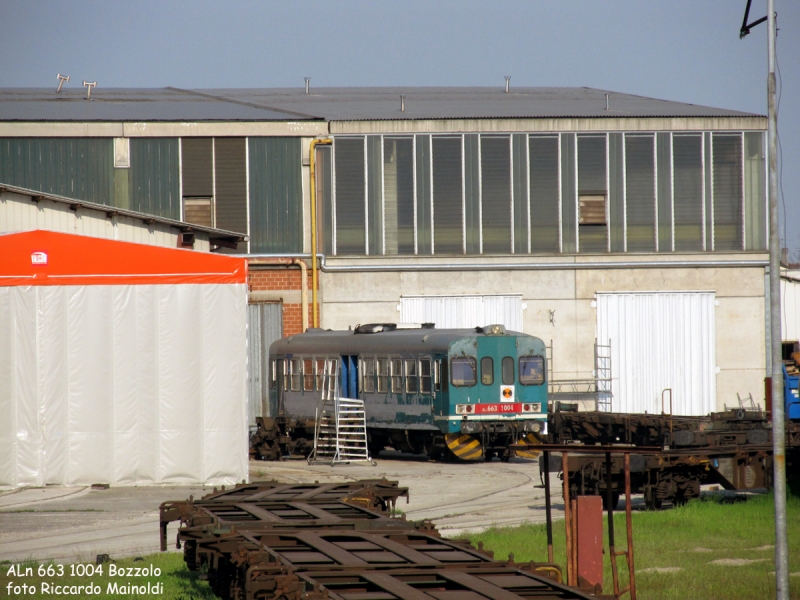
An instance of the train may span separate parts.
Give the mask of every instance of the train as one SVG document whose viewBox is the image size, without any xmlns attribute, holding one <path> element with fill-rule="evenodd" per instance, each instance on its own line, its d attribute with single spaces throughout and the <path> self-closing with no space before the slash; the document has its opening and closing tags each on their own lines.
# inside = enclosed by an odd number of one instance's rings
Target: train
<svg viewBox="0 0 800 600">
<path fill-rule="evenodd" d="M 290 454 L 309 455 L 313 447 L 314 425 L 325 387 L 325 378 L 334 373 L 340 398 L 363 399 L 370 455 L 375 456 L 388 445 L 398 451 L 425 454 L 435 459 L 488 460 L 497 457 L 506 462 L 515 454 L 509 447 L 520 442 L 539 443 L 547 433 L 548 409 L 545 343 L 532 335 L 507 330 L 503 325 L 496 324 L 470 329 L 436 329 L 433 324 L 407 325 L 382 323 L 361 325 L 345 331 L 314 329 L 278 340 L 269 347 L 269 417 L 258 417 L 258 429 L 251 438 L 251 454 L 266 461 Z"/>
</svg>

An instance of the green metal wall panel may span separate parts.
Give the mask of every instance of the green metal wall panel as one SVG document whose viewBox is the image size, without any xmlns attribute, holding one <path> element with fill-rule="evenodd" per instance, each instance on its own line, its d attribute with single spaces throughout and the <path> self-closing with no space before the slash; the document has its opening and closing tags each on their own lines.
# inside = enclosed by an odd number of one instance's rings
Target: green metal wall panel
<svg viewBox="0 0 800 600">
<path fill-rule="evenodd" d="M 179 138 L 130 138 L 130 209 L 136 211 L 177 220 L 181 219 L 179 148 Z"/>
<path fill-rule="evenodd" d="M 303 250 L 301 147 L 301 138 L 261 137 L 250 137 L 249 141 L 250 227 L 250 253 L 297 253 Z"/>
<path fill-rule="evenodd" d="M 34 190 L 102 204 L 113 204 L 114 192 L 113 163 L 113 138 L 1 138 L 0 143 L 0 182 Z"/>
</svg>

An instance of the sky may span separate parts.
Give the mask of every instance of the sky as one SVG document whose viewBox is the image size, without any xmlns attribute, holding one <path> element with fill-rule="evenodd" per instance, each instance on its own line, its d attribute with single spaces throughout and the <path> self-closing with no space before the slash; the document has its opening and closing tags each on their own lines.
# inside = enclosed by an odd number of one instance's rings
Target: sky
<svg viewBox="0 0 800 600">
<path fill-rule="evenodd" d="M 72 77 L 67 87 L 81 87 L 82 80 L 97 81 L 98 87 L 301 87 L 308 76 L 312 86 L 504 86 L 504 76 L 511 75 L 511 86 L 564 86 L 587 87 L 763 114 L 767 113 L 767 30 L 764 22 L 742 41 L 739 36 L 746 0 L 599 1 L 551 0 L 353 1 L 135 0 L 0 0 L 0 87 L 56 87 L 58 72 Z M 800 260 L 800 1 L 775 0 L 778 28 L 778 59 L 781 95 L 778 127 L 781 145 L 781 227 L 785 245 Z M 751 21 L 766 15 L 766 0 L 753 0 Z"/>
</svg>

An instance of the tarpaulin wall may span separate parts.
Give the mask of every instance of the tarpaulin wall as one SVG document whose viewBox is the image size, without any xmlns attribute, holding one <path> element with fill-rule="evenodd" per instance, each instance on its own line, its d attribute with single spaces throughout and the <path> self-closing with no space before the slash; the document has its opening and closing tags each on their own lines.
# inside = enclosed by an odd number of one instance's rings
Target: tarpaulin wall
<svg viewBox="0 0 800 600">
<path fill-rule="evenodd" d="M 244 285 L 151 285 L 0 287 L 0 380 L 8 384 L 0 387 L 0 449 L 0 475 L 0 485 L 88 484 L 101 482 L 123 484 L 204 482 L 229 485 L 247 478 L 246 363 L 246 292 Z"/>
</svg>

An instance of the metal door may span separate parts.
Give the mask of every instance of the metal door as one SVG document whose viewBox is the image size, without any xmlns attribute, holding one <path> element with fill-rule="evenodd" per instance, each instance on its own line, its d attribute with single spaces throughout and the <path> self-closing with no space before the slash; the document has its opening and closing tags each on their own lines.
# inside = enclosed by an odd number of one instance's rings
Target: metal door
<svg viewBox="0 0 800 600">
<path fill-rule="evenodd" d="M 715 294 L 711 292 L 652 292 L 638 293 L 597 293 L 597 344 L 611 345 L 613 412 L 658 414 L 662 412 L 662 391 L 668 388 L 673 391 L 673 413 L 679 415 L 704 415 L 716 409 L 715 310 Z M 669 411 L 668 401 L 664 408 Z"/>
<path fill-rule="evenodd" d="M 254 303 L 247 306 L 248 344 L 248 421 L 250 425 L 254 425 L 256 416 L 269 416 L 269 347 L 273 342 L 282 337 L 282 303 Z"/>
</svg>

